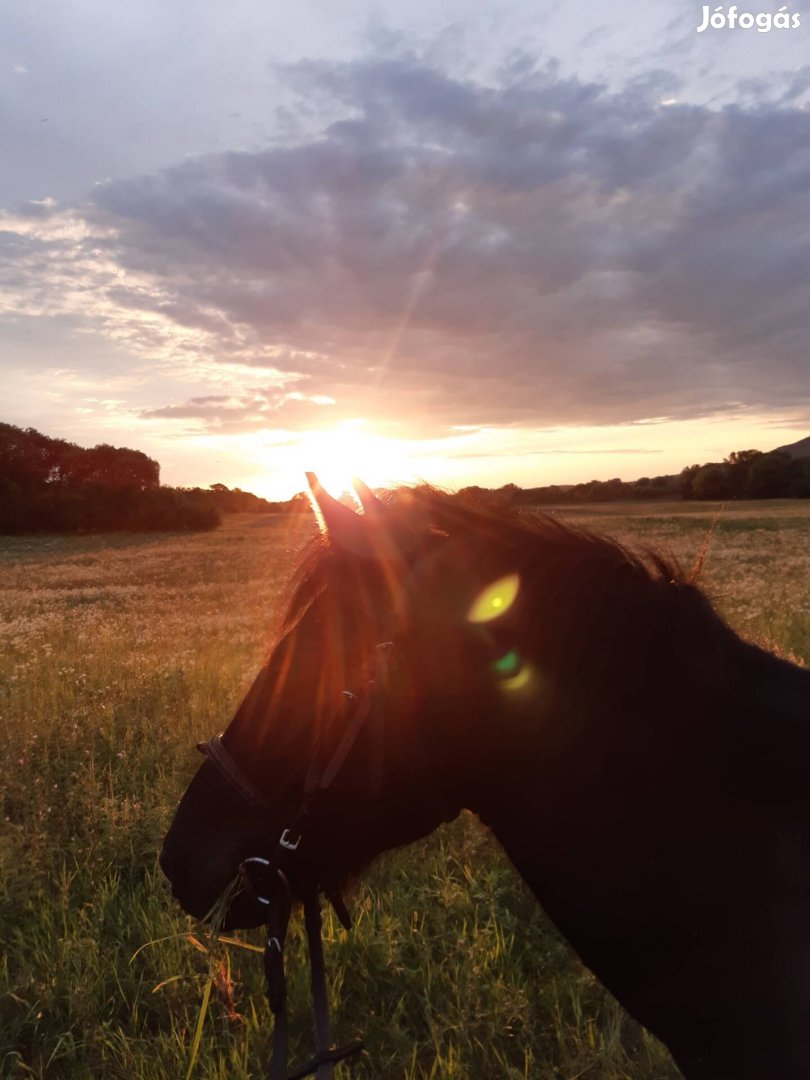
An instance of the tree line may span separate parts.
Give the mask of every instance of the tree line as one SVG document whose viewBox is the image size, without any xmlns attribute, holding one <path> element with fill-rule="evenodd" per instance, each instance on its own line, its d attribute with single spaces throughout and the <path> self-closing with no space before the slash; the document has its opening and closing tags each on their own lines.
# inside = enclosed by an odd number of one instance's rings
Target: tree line
<svg viewBox="0 0 810 1080">
<path fill-rule="evenodd" d="M 123 531 L 174 531 L 212 529 L 229 513 L 295 512 L 308 504 L 302 494 L 286 502 L 272 502 L 217 482 L 206 489 L 161 486 L 159 463 L 140 451 L 103 444 L 87 449 L 65 440 L 48 437 L 32 428 L 24 429 L 0 422 L 0 533 Z M 723 461 L 687 466 L 679 474 L 645 477 L 630 482 L 615 478 L 574 484 L 524 488 L 509 483 L 494 491 L 476 486 L 463 489 L 462 493 L 486 496 L 519 505 L 552 505 L 625 500 L 684 499 L 708 500 L 810 497 L 810 456 L 796 457 L 784 451 L 763 452 L 751 449 L 731 452 Z"/>
<path fill-rule="evenodd" d="M 680 493 L 683 498 L 715 500 L 730 499 L 795 498 L 810 498 L 810 457 L 795 457 L 782 450 L 766 453 L 752 449 L 733 452 L 720 463 L 686 466 L 679 476 Z"/>
<path fill-rule="evenodd" d="M 683 499 L 706 500 L 782 498 L 810 498 L 810 457 L 795 457 L 784 451 L 741 450 L 733 452 L 721 462 L 687 466 L 678 474 L 644 477 L 634 481 L 624 481 L 618 478 L 589 481 L 572 485 L 551 485 L 540 487 L 522 488 L 512 482 L 494 490 L 473 486 L 462 489 L 462 494 L 493 497 L 515 505 L 551 505 L 630 500 Z"/>
<path fill-rule="evenodd" d="M 24 429 L 0 422 L 0 533 L 126 531 L 175 531 L 212 529 L 220 523 L 222 514 L 234 512 L 265 512 L 287 508 L 287 504 L 270 503 L 248 492 L 230 489 L 217 483 L 209 489 L 168 487 L 160 484 L 160 464 L 140 451 L 103 444 L 87 449 L 65 440 L 52 438 L 32 428 Z"/>
</svg>

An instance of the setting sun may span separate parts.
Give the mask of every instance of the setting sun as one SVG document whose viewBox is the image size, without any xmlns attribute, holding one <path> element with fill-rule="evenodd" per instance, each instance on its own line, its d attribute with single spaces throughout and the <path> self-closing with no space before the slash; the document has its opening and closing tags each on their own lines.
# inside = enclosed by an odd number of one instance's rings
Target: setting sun
<svg viewBox="0 0 810 1080">
<path fill-rule="evenodd" d="M 280 486 L 291 491 L 303 489 L 305 472 L 314 472 L 328 492 L 336 497 L 351 491 L 353 477 L 359 477 L 372 488 L 412 482 L 418 479 L 412 463 L 413 445 L 407 441 L 389 438 L 375 433 L 365 420 L 352 420 L 331 429 L 301 432 L 293 440 L 278 444 L 258 444 L 254 437 L 246 449 L 253 458 L 266 467 Z M 253 485 L 258 491 L 263 485 L 259 482 Z"/>
</svg>

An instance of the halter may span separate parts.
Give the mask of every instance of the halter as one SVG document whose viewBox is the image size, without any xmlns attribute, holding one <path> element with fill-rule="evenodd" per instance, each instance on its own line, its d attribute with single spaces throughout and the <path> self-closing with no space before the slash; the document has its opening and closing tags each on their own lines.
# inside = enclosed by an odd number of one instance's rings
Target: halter
<svg viewBox="0 0 810 1080">
<path fill-rule="evenodd" d="M 289 882 L 280 865 L 283 859 L 293 858 L 304 838 L 306 819 L 313 799 L 332 785 L 369 719 L 374 725 L 372 789 L 378 795 L 382 784 L 383 744 L 383 709 L 380 685 L 386 682 L 391 641 L 376 646 L 373 655 L 373 675 L 359 699 L 350 691 L 343 691 L 344 700 L 320 739 L 330 730 L 349 704 L 348 723 L 331 757 L 321 769 L 317 749 L 305 778 L 303 800 L 282 829 L 270 856 L 256 855 L 244 859 L 240 868 L 248 875 L 257 900 L 267 908 L 267 937 L 263 957 L 267 998 L 274 1017 L 273 1043 L 267 1080 L 296 1080 L 313 1075 L 319 1080 L 333 1080 L 335 1064 L 363 1050 L 363 1042 L 358 1038 L 338 1048 L 332 1042 L 321 929 L 321 909 L 318 884 L 309 886 L 302 897 L 310 963 L 310 981 L 315 1027 L 316 1053 L 310 1060 L 288 1072 L 288 1026 L 284 948 L 291 907 Z M 275 809 L 227 751 L 219 734 L 197 745 L 247 806 L 274 814 Z M 350 915 L 339 892 L 327 895 L 343 927 L 351 929 Z"/>
</svg>

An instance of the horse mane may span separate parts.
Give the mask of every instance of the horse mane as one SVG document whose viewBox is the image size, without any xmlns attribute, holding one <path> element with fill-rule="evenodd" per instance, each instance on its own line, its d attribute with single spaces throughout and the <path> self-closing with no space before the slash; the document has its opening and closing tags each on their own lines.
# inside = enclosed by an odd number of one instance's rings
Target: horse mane
<svg viewBox="0 0 810 1080">
<path fill-rule="evenodd" d="M 681 585 L 689 580 L 676 559 L 651 548 L 643 548 L 636 552 L 614 538 L 560 519 L 553 514 L 516 506 L 498 497 L 467 494 L 451 495 L 428 485 L 415 489 L 407 489 L 428 512 L 432 524 L 450 535 L 472 535 L 499 545 L 506 542 L 516 554 L 547 554 L 562 559 L 608 561 L 625 567 L 627 572 L 646 580 Z M 393 495 L 395 502 L 399 495 L 396 490 Z"/>
<path fill-rule="evenodd" d="M 684 586 L 692 582 L 675 558 L 652 548 L 631 549 L 616 539 L 562 520 L 551 514 L 518 507 L 496 497 L 449 493 L 424 483 L 417 487 L 401 486 L 380 493 L 389 514 L 388 528 L 394 540 L 406 545 L 408 536 L 420 528 L 453 537 L 467 537 L 479 544 L 506 545 L 517 556 L 545 555 L 556 560 L 594 561 L 603 565 L 608 562 L 640 579 Z M 294 575 L 292 597 L 284 619 L 285 628 L 292 626 L 325 586 L 325 568 L 335 557 L 326 537 L 319 532 L 305 547 Z"/>
</svg>

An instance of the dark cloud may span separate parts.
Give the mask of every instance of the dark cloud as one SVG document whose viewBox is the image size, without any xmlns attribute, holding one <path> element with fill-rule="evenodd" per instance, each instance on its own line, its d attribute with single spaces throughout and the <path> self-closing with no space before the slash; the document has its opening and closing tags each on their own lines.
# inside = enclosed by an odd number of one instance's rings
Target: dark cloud
<svg viewBox="0 0 810 1080">
<path fill-rule="evenodd" d="M 305 399 L 324 394 L 336 400 L 329 417 L 364 415 L 436 432 L 454 424 L 628 422 L 647 417 L 707 415 L 740 404 L 761 408 L 809 405 L 807 283 L 810 272 L 810 113 L 792 106 L 808 76 L 798 72 L 780 102 L 722 109 L 661 103 L 678 89 L 670 72 L 654 71 L 614 92 L 515 57 L 491 86 L 455 78 L 408 59 L 337 64 L 305 61 L 286 70 L 286 82 L 316 111 L 322 102 L 336 119 L 318 138 L 261 152 L 225 153 L 194 159 L 154 175 L 102 185 L 83 212 L 98 245 L 122 270 L 159 283 L 159 291 L 110 287 L 109 300 L 134 313 L 152 310 L 183 327 L 205 331 L 218 359 L 273 366 L 294 378 Z M 168 406 L 152 414 L 249 428 L 294 407 L 302 423 L 325 410 L 303 401 L 261 395 L 248 401 L 195 401 Z"/>
</svg>

